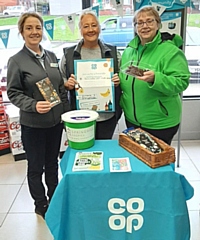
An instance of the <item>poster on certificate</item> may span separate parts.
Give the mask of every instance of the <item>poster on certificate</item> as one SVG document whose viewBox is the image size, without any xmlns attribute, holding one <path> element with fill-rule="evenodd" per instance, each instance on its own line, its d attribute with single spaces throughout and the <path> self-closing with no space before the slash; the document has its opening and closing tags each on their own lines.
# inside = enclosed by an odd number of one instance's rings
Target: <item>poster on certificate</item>
<svg viewBox="0 0 200 240">
<path fill-rule="evenodd" d="M 113 62 L 113 58 L 104 58 L 106 59 L 78 60 L 74 60 L 74 67 L 76 79 L 78 83 L 75 87 L 76 99 L 76 105 L 77 109 L 86 110 L 94 110 L 100 112 L 111 112 L 115 111 L 114 92 L 114 84 L 111 80 L 114 72 Z"/>
</svg>

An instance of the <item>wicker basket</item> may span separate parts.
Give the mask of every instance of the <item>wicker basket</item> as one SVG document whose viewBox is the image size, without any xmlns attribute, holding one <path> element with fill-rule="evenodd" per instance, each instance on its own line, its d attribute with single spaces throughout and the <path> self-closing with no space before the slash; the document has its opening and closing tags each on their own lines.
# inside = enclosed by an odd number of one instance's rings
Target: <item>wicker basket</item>
<svg viewBox="0 0 200 240">
<path fill-rule="evenodd" d="M 119 137 L 119 145 L 134 155 L 152 168 L 156 168 L 162 166 L 175 162 L 175 149 L 164 142 L 148 133 L 147 134 L 164 150 L 160 153 L 153 153 L 147 149 L 146 149 L 142 147 L 137 143 L 130 139 L 126 134 L 120 132 Z M 140 131 L 146 133 L 146 132 L 139 128 L 136 129 Z"/>
</svg>

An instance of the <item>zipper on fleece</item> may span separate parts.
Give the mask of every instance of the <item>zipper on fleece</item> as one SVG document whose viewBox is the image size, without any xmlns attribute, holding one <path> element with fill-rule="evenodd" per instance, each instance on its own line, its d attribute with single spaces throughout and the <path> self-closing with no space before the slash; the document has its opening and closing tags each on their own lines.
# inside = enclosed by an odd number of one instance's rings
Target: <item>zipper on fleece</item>
<svg viewBox="0 0 200 240">
<path fill-rule="evenodd" d="M 138 122 L 136 114 L 136 110 L 134 97 L 135 93 L 134 95 L 134 90 L 135 76 L 132 83 L 132 101 L 134 109 L 133 111 L 133 115 L 135 120 L 138 124 L 138 126 L 140 126 L 142 125 Z M 138 58 L 137 62 L 137 66 L 138 66 L 140 62 L 144 52 L 146 48 L 146 46 L 142 51 L 140 56 L 139 57 L 138 48 L 136 49 L 137 51 L 137 60 Z"/>
<path fill-rule="evenodd" d="M 160 106 L 163 111 L 163 113 L 167 116 L 168 116 L 168 112 L 166 107 L 164 106 L 160 100 L 159 101 Z"/>
</svg>

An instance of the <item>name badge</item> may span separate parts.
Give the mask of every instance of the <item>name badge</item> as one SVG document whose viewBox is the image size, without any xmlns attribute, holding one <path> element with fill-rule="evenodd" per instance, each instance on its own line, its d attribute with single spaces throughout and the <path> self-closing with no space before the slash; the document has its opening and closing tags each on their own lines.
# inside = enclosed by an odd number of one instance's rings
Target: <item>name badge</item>
<svg viewBox="0 0 200 240">
<path fill-rule="evenodd" d="M 50 63 L 50 66 L 55 68 L 58 67 L 58 63 Z"/>
</svg>

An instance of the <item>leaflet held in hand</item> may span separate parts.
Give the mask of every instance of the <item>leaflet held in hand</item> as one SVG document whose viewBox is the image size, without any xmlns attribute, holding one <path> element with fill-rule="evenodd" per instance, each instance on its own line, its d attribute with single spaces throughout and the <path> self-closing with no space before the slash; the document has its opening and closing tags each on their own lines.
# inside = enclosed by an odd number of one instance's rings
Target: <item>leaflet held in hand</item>
<svg viewBox="0 0 200 240">
<path fill-rule="evenodd" d="M 54 88 L 49 78 L 48 77 L 46 78 L 41 80 L 36 83 L 36 86 L 37 84 L 39 90 L 43 96 L 46 101 L 50 102 L 52 107 L 60 103 L 61 102 L 60 98 L 58 94 Z"/>
</svg>

